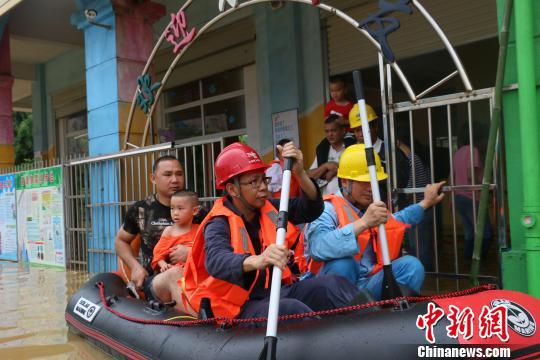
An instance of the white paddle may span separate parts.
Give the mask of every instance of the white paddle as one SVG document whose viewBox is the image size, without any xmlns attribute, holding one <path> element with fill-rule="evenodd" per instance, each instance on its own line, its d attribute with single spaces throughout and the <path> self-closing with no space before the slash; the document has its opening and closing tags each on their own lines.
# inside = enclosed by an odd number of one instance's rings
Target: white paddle
<svg viewBox="0 0 540 360">
<path fill-rule="evenodd" d="M 276 360 L 277 331 L 282 271 L 279 267 L 273 266 L 272 278 L 267 327 L 266 335 L 263 348 L 259 356 L 259 360 Z M 284 158 L 284 167 L 278 218 L 277 225 L 276 245 L 283 245 L 285 242 L 287 224 L 289 196 L 291 176 L 291 171 L 293 159 L 289 158 Z"/>
<path fill-rule="evenodd" d="M 366 156 L 370 178 L 372 194 L 374 202 L 381 200 L 378 181 L 377 179 L 375 157 L 370 132 L 361 76 L 360 71 L 356 70 L 353 73 L 353 79 L 358 103 Z M 391 299 L 402 296 L 401 290 L 395 280 L 392 270 L 391 260 L 389 254 L 385 225 L 381 223 L 378 227 L 379 230 L 378 235 L 382 254 L 383 266 L 382 299 Z"/>
</svg>

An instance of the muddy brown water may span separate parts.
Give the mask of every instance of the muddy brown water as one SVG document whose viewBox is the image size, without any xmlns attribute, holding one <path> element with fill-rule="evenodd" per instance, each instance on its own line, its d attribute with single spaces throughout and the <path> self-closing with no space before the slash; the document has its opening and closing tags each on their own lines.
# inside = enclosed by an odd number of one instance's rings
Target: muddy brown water
<svg viewBox="0 0 540 360">
<path fill-rule="evenodd" d="M 64 317 L 65 308 L 69 298 L 88 278 L 88 274 L 84 272 L 24 265 L 0 260 L 0 360 L 13 359 L 110 359 L 110 357 L 95 347 L 87 343 L 81 338 L 69 332 Z"/>
</svg>

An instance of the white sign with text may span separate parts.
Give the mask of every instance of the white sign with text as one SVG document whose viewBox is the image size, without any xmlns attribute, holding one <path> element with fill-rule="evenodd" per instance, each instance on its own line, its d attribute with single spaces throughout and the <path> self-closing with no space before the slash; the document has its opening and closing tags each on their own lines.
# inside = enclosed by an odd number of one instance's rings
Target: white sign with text
<svg viewBox="0 0 540 360">
<path fill-rule="evenodd" d="M 293 141 L 297 147 L 299 144 L 299 138 L 298 115 L 298 109 L 293 109 L 291 110 L 285 111 L 272 114 L 273 136 L 274 154 L 276 147 L 277 143 L 282 139 L 289 139 Z"/>
</svg>

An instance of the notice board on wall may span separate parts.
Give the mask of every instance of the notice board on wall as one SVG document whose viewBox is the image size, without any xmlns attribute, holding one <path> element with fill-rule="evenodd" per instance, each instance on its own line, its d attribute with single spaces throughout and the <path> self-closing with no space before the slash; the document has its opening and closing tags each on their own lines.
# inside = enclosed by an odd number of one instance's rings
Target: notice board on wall
<svg viewBox="0 0 540 360">
<path fill-rule="evenodd" d="M 17 261 L 17 253 L 16 216 L 15 180 L 15 174 L 8 174 L 6 175 L 0 175 L 0 260 L 8 260 Z"/>
<path fill-rule="evenodd" d="M 291 110 L 285 111 L 272 114 L 273 136 L 273 143 L 274 155 L 276 151 L 276 146 L 279 141 L 283 139 L 291 139 L 298 148 L 300 146 L 299 139 L 298 116 L 298 109 L 293 109 Z"/>
<path fill-rule="evenodd" d="M 22 249 L 22 258 L 28 258 L 29 263 L 65 267 L 65 254 L 63 206 L 62 171 L 61 165 L 40 169 L 16 173 L 17 222 L 17 236 L 19 245 Z"/>
</svg>

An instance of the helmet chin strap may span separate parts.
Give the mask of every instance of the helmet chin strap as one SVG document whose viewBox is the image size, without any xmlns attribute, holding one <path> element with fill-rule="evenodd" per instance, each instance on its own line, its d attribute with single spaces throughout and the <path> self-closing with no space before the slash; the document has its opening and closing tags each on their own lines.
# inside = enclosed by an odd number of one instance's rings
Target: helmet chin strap
<svg viewBox="0 0 540 360">
<path fill-rule="evenodd" d="M 247 209 L 255 213 L 259 210 L 258 209 L 247 202 L 247 201 L 243 196 L 241 192 L 241 188 L 238 177 L 237 175 L 234 179 L 234 182 L 236 186 L 237 186 L 239 190 L 239 194 L 234 197 L 238 198 Z"/>
<path fill-rule="evenodd" d="M 347 185 L 348 186 L 344 187 L 340 180 L 340 187 L 343 194 L 344 195 L 345 195 L 348 201 L 357 208 L 363 210 L 360 206 L 357 201 L 355 201 L 352 195 L 352 181 L 349 179 L 347 179 Z"/>
</svg>

